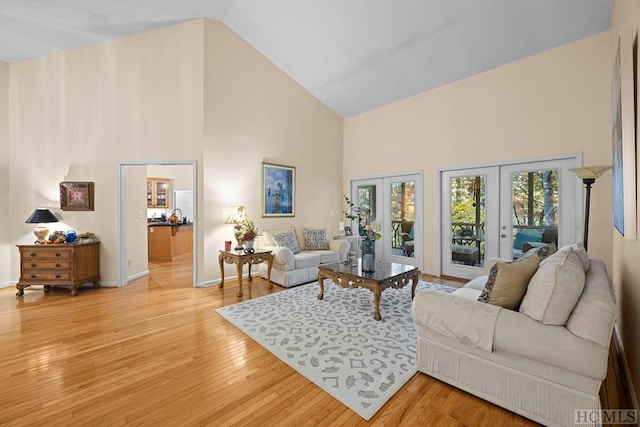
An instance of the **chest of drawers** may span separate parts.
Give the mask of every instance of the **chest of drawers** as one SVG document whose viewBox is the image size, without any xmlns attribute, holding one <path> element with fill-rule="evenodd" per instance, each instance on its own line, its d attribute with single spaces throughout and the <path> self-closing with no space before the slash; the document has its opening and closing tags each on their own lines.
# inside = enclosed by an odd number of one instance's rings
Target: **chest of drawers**
<svg viewBox="0 0 640 427">
<path fill-rule="evenodd" d="M 77 288 L 84 283 L 92 282 L 95 289 L 99 286 L 99 241 L 79 242 L 71 244 L 39 245 L 18 245 L 20 253 L 21 268 L 20 279 L 16 286 L 18 291 L 16 295 L 21 297 L 24 293 L 24 288 L 34 285 L 43 285 L 46 293 L 51 287 L 63 287 L 70 290 L 72 296 L 77 295 Z"/>
</svg>

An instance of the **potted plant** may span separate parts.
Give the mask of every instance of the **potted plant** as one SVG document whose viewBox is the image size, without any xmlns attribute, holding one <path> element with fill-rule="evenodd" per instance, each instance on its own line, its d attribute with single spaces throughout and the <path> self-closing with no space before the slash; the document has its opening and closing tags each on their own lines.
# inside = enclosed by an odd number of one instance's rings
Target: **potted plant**
<svg viewBox="0 0 640 427">
<path fill-rule="evenodd" d="M 253 251 L 254 243 L 258 230 L 253 221 L 247 219 L 244 224 L 244 228 L 242 236 L 243 244 L 245 251 Z"/>
</svg>

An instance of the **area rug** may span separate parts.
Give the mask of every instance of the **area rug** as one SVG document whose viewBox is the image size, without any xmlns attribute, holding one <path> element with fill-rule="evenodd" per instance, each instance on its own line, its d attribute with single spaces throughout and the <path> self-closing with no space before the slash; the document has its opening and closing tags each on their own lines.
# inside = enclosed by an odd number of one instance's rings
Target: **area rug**
<svg viewBox="0 0 640 427">
<path fill-rule="evenodd" d="M 411 315 L 411 286 L 400 289 L 388 289 L 383 292 L 380 305 L 381 321 L 373 320 L 373 293 L 365 288 L 344 289 L 327 280 L 324 287 L 324 300 L 318 300 L 319 286 L 316 282 L 218 309 L 217 312 L 279 358 L 368 421 L 401 386 L 417 372 L 415 357 L 417 334 Z M 451 292 L 456 288 L 420 281 L 417 290 L 428 288 Z"/>
</svg>

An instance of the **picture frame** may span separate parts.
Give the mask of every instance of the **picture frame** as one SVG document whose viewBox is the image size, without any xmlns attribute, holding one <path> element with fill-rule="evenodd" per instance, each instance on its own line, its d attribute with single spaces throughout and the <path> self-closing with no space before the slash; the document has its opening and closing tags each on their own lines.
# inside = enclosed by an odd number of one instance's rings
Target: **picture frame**
<svg viewBox="0 0 640 427">
<path fill-rule="evenodd" d="M 352 231 L 350 226 L 345 226 L 344 229 L 344 235 L 347 236 L 352 236 Z"/>
<path fill-rule="evenodd" d="M 636 97 L 637 67 L 636 58 L 637 41 L 631 32 L 623 32 L 618 39 L 613 68 L 612 85 L 612 118 L 613 178 L 613 224 L 616 230 L 626 239 L 635 239 L 637 234 L 636 225 L 637 212 L 636 205 L 636 133 L 635 126 L 636 108 L 635 101 Z"/>
<path fill-rule="evenodd" d="M 94 211 L 94 182 L 61 182 L 59 186 L 60 188 L 60 206 L 62 210 L 71 211 Z"/>
<path fill-rule="evenodd" d="M 295 167 L 263 162 L 262 167 L 262 217 L 291 217 L 295 216 L 295 177 L 296 171 Z"/>
</svg>

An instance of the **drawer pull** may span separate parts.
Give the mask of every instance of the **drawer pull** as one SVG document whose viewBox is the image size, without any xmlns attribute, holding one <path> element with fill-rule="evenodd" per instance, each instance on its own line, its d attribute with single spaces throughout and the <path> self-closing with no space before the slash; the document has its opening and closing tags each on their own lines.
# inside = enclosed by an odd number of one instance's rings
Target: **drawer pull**
<svg viewBox="0 0 640 427">
<path fill-rule="evenodd" d="M 59 263 L 58 262 L 55 266 L 56 268 L 60 268 L 62 265 Z"/>
<path fill-rule="evenodd" d="M 37 266 L 37 264 L 36 263 L 32 263 L 31 266 L 32 268 L 36 268 Z"/>
<path fill-rule="evenodd" d="M 60 274 L 56 274 L 55 278 L 56 277 L 58 279 L 60 279 L 62 276 Z"/>
<path fill-rule="evenodd" d="M 36 274 L 32 274 L 30 277 L 33 279 L 36 279 L 38 276 Z"/>
<path fill-rule="evenodd" d="M 37 255 L 37 253 L 35 252 L 33 252 L 29 255 L 32 257 L 36 257 Z"/>
<path fill-rule="evenodd" d="M 56 252 L 55 255 L 56 257 L 60 257 L 62 254 L 60 252 Z"/>
</svg>

